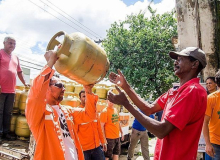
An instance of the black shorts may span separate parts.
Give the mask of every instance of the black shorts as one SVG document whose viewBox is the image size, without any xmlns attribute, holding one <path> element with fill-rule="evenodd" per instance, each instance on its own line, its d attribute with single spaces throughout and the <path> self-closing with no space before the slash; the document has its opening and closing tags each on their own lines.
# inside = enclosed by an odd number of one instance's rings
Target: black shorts
<svg viewBox="0 0 220 160">
<path fill-rule="evenodd" d="M 111 158 L 113 154 L 116 155 L 120 155 L 120 150 L 121 146 L 120 139 L 121 138 L 111 139 L 106 138 L 108 144 L 107 145 L 107 151 L 105 153 L 105 157 L 110 158 Z"/>
</svg>

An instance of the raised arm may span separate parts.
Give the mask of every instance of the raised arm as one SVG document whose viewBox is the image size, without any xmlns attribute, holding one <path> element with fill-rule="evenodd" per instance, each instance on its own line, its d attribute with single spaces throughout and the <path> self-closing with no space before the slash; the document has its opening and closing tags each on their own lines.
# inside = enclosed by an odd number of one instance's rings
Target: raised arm
<svg viewBox="0 0 220 160">
<path fill-rule="evenodd" d="M 47 61 L 47 65 L 43 68 L 41 72 L 33 81 L 33 85 L 30 90 L 27 99 L 27 105 L 25 110 L 25 114 L 30 128 L 33 130 L 37 130 L 42 118 L 44 118 L 44 114 L 46 107 L 46 100 L 45 102 L 46 97 L 46 93 L 49 86 L 49 81 L 53 75 L 54 74 L 54 70 L 52 68 L 55 63 L 57 59 L 56 53 L 53 51 L 49 51 L 45 53 L 45 57 Z"/>
<path fill-rule="evenodd" d="M 120 94 L 116 95 L 111 92 L 109 93 L 108 98 L 112 103 L 125 106 L 130 113 L 146 128 L 152 133 L 156 136 L 161 139 L 163 138 L 171 132 L 175 127 L 173 124 L 166 120 L 164 120 L 161 122 L 155 120 L 145 115 L 136 109 L 128 100 L 124 93 L 117 87 L 116 88 Z M 159 104 L 156 104 L 156 105 L 160 107 Z"/>
<path fill-rule="evenodd" d="M 147 115 L 149 116 L 150 115 L 161 110 L 163 109 L 157 104 L 157 101 L 156 101 L 151 104 L 150 104 L 144 100 L 140 97 L 138 95 L 131 87 L 127 81 L 125 77 L 121 72 L 122 71 L 118 70 L 118 74 L 111 72 L 109 76 L 109 80 L 113 83 L 117 85 L 123 89 L 135 105 L 140 109 Z"/>
<path fill-rule="evenodd" d="M 83 123 L 85 123 L 93 121 L 95 118 L 96 120 L 96 104 L 98 100 L 98 96 L 93 94 L 92 91 L 92 87 L 95 85 L 88 85 L 84 86 L 84 87 L 86 95 L 85 109 L 78 109 L 74 108 L 73 111 L 74 123 L 78 124 Z"/>
</svg>

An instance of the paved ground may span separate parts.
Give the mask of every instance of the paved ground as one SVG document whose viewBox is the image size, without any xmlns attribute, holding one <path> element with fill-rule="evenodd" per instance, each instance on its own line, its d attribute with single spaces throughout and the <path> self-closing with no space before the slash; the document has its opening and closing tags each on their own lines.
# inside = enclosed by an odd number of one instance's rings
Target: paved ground
<svg viewBox="0 0 220 160">
<path fill-rule="evenodd" d="M 156 138 L 153 138 L 149 140 L 149 148 L 150 156 L 150 160 L 153 160 L 154 151 L 156 142 Z M 141 149 L 140 142 L 135 149 L 135 155 L 133 159 L 136 160 L 144 160 L 142 156 L 141 155 Z M 127 149 L 126 147 L 122 147 L 122 151 L 119 159 L 122 160 L 127 160 L 127 156 L 126 158 L 127 153 Z"/>
<path fill-rule="evenodd" d="M 149 148 L 150 156 L 150 160 L 153 160 L 154 151 L 156 143 L 156 138 L 153 138 L 149 140 Z M 144 158 L 140 155 L 141 153 L 140 142 L 135 149 L 135 154 L 133 160 L 144 160 Z M 127 149 L 129 148 L 123 147 L 122 146 L 121 156 L 120 154 L 119 160 L 127 160 Z M 197 153 L 197 160 L 203 160 L 203 153 Z"/>
</svg>

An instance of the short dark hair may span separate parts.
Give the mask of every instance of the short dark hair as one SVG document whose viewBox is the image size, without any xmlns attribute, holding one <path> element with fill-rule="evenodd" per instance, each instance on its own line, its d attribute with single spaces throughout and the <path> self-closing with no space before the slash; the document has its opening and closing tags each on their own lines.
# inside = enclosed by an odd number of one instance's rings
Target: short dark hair
<svg viewBox="0 0 220 160">
<path fill-rule="evenodd" d="M 80 91 L 79 94 L 80 99 L 81 98 L 81 94 L 86 92 L 85 91 L 84 89 Z"/>
<path fill-rule="evenodd" d="M 199 65 L 197 71 L 199 72 L 197 73 L 201 72 L 202 68 L 203 70 L 203 67 L 200 61 L 198 60 L 199 61 Z M 198 59 L 193 58 L 195 57 L 189 56 L 190 63 L 191 62 L 193 62 L 197 60 Z"/>
<path fill-rule="evenodd" d="M 215 81 L 218 87 L 220 87 L 220 70 L 216 73 L 215 80 Z"/>
<path fill-rule="evenodd" d="M 216 83 L 215 78 L 215 77 L 210 76 L 206 78 L 205 82 L 209 79 L 213 81 L 215 83 Z"/>
</svg>

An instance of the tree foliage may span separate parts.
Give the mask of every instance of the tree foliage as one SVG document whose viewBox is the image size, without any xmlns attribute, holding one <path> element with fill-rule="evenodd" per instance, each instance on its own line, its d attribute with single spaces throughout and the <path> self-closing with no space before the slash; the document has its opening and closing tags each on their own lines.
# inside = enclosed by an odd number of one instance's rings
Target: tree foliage
<svg viewBox="0 0 220 160">
<path fill-rule="evenodd" d="M 174 47 L 171 41 L 172 37 L 177 35 L 177 23 L 174 17 L 174 12 L 166 13 L 161 15 L 157 14 L 150 7 L 149 9 L 151 13 L 151 18 L 145 18 L 142 13 L 135 15 L 128 15 L 125 21 L 118 22 L 114 22 L 111 27 L 107 32 L 107 38 L 103 41 L 103 46 L 107 53 L 110 61 L 110 71 L 117 72 L 117 69 L 120 69 L 126 77 L 128 81 L 136 91 L 139 94 L 146 99 L 153 98 L 153 99 L 157 97 L 166 91 L 172 86 L 172 82 L 176 81 L 176 78 L 173 73 L 173 62 L 168 54 L 170 50 L 174 50 Z"/>
</svg>

